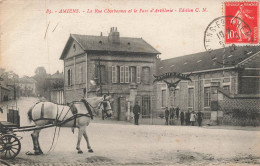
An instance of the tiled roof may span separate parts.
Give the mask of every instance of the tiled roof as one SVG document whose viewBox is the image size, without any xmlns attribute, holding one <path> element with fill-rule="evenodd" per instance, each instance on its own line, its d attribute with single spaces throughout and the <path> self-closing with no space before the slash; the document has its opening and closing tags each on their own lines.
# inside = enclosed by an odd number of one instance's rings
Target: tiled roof
<svg viewBox="0 0 260 166">
<path fill-rule="evenodd" d="M 234 67 L 244 60 L 252 56 L 257 53 L 260 53 L 260 46 L 245 46 L 243 47 L 239 47 L 233 48 L 219 49 L 215 50 L 210 53 L 206 52 L 202 52 L 183 56 L 178 57 L 169 59 L 161 60 L 158 65 L 158 74 L 169 72 L 177 72 L 182 73 L 199 71 L 216 69 L 223 68 L 223 56 L 225 53 L 225 63 L 224 68 L 230 67 Z"/>
<path fill-rule="evenodd" d="M 105 51 L 116 52 L 137 53 L 160 54 L 160 52 L 159 52 L 144 40 L 142 38 L 138 38 L 120 37 L 120 43 L 113 43 L 108 41 L 108 36 L 95 36 L 85 35 L 71 34 L 71 35 L 66 45 L 60 58 L 60 59 L 64 59 L 66 55 L 68 48 L 66 47 L 70 47 L 70 40 L 73 39 L 77 41 L 86 52 L 91 51 Z"/>
</svg>

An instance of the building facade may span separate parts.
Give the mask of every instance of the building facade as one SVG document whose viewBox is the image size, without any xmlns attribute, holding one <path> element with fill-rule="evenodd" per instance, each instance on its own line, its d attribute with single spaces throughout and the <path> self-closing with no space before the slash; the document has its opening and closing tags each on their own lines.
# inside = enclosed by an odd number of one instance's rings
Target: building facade
<svg viewBox="0 0 260 166">
<path fill-rule="evenodd" d="M 134 102 L 138 100 L 142 110 L 143 117 L 149 117 L 152 111 L 156 111 L 155 103 L 151 101 L 155 98 L 153 81 L 153 77 L 152 75 L 156 73 L 156 68 L 159 52 L 141 38 L 136 38 L 120 37 L 120 35 L 116 28 L 111 28 L 110 32 L 108 36 L 95 36 L 71 34 L 64 49 L 60 59 L 64 61 L 64 87 L 65 101 L 68 102 L 81 99 L 85 96 L 90 97 L 105 94 L 111 94 L 114 100 L 112 106 L 114 113 L 114 117 L 119 120 L 124 120 L 129 119 Z"/>
<path fill-rule="evenodd" d="M 20 96 L 27 96 L 25 97 L 32 96 L 36 96 L 36 81 L 34 79 L 27 76 L 25 76 L 19 79 L 19 90 Z"/>
<path fill-rule="evenodd" d="M 196 111 L 194 112 L 202 111 L 204 114 L 204 118 L 212 121 L 216 121 L 223 118 L 223 113 L 228 109 L 238 109 L 234 103 L 238 101 L 242 102 L 248 108 L 260 111 L 259 110 L 260 98 L 260 89 L 259 91 L 260 83 L 260 46 L 254 46 L 250 47 L 243 47 L 229 48 L 216 50 L 210 53 L 206 52 L 189 55 L 170 59 L 162 60 L 158 66 L 158 75 L 169 72 L 176 72 L 186 74 L 190 74 L 191 81 L 183 80 L 180 82 L 174 90 L 170 90 L 164 82 L 157 82 L 157 110 L 161 110 L 162 113 L 166 106 L 171 107 L 178 107 L 185 112 L 190 111 Z M 175 78 L 173 79 L 168 79 L 168 81 L 176 81 L 179 79 Z M 242 109 L 245 107 L 239 107 Z"/>
</svg>

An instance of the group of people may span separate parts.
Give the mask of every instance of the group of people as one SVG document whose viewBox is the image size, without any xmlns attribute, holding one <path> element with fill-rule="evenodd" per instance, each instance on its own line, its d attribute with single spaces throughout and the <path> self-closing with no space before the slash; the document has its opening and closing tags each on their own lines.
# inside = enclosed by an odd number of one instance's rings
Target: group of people
<svg viewBox="0 0 260 166">
<path fill-rule="evenodd" d="M 193 110 L 192 112 L 188 111 L 185 114 L 182 110 L 181 112 L 179 107 L 173 108 L 175 107 L 171 107 L 170 110 L 166 106 L 165 113 L 166 125 L 169 125 L 169 118 L 172 123 L 175 117 L 178 120 L 180 117 L 181 125 L 184 125 L 184 120 L 186 124 L 186 125 L 190 125 L 194 126 L 196 121 L 198 122 L 198 126 L 201 126 L 203 117 L 203 115 L 200 111 L 197 113 L 196 114 Z M 135 121 L 135 125 L 139 125 L 138 120 L 139 120 L 139 116 L 141 112 L 141 109 L 138 103 L 139 102 L 136 102 L 133 108 L 133 112 Z"/>
<path fill-rule="evenodd" d="M 180 116 L 181 125 L 184 125 L 184 121 L 185 121 L 186 125 L 190 125 L 194 126 L 196 121 L 198 122 L 198 126 L 201 126 L 203 117 L 203 113 L 199 111 L 200 112 L 196 113 L 193 110 L 192 112 L 188 111 L 184 113 L 182 110 L 181 113 L 179 107 L 175 108 L 171 107 L 170 110 L 169 110 L 167 106 L 165 110 L 165 115 L 166 125 L 169 125 L 169 116 L 170 118 L 170 122 L 171 124 L 175 116 L 178 120 Z"/>
</svg>

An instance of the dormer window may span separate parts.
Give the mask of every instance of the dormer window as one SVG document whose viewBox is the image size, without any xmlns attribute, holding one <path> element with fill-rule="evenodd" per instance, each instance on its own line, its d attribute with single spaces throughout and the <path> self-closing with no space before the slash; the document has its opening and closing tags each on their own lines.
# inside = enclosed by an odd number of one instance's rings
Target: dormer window
<svg viewBox="0 0 260 166">
<path fill-rule="evenodd" d="M 74 43 L 73 46 L 74 51 L 76 51 L 76 45 Z"/>
</svg>

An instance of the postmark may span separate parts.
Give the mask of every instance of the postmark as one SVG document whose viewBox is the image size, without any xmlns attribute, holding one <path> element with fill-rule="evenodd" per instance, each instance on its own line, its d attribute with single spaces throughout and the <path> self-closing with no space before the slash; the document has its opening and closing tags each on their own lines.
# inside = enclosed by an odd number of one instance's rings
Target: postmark
<svg viewBox="0 0 260 166">
<path fill-rule="evenodd" d="M 235 43 L 240 44 L 257 44 L 259 41 L 259 2 L 225 2 L 225 33 L 225 43 L 227 44 L 231 44 Z M 251 31 L 248 31 L 250 27 Z"/>
<path fill-rule="evenodd" d="M 229 33 L 231 29 L 235 29 L 233 28 L 237 26 L 236 25 L 231 23 L 231 20 L 235 17 L 233 16 L 222 16 L 213 20 L 207 27 L 204 33 L 204 48 L 205 48 L 207 52 L 211 53 L 213 50 L 221 48 L 229 47 L 233 47 L 236 45 L 233 43 L 225 43 L 225 39 L 227 35 L 227 33 Z M 244 31 L 246 31 L 245 35 L 250 36 L 252 34 L 250 26 L 240 18 L 236 17 L 234 18 L 238 20 L 242 23 L 243 23 L 243 27 Z"/>
</svg>

